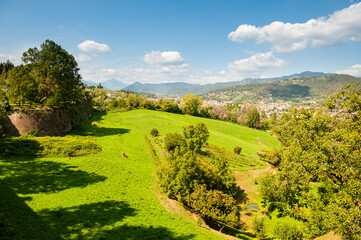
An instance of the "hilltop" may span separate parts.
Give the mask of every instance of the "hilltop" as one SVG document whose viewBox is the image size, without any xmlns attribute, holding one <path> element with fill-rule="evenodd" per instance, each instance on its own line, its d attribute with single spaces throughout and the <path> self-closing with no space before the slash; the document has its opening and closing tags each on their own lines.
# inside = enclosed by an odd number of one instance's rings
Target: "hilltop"
<svg viewBox="0 0 361 240">
<path fill-rule="evenodd" d="M 181 96 L 185 95 L 189 93 L 196 94 L 203 94 L 211 91 L 228 87 L 250 84 L 251 83 L 260 83 L 273 82 L 282 80 L 287 79 L 296 79 L 306 77 L 323 76 L 328 75 L 327 73 L 307 71 L 290 75 L 271 78 L 247 78 L 239 81 L 221 82 L 216 83 L 212 84 L 192 84 L 183 82 L 165 83 L 142 83 L 137 81 L 127 86 L 126 84 L 118 80 L 112 79 L 101 83 L 104 88 L 108 90 L 129 90 L 137 92 L 156 94 L 164 95 Z M 83 80 L 83 82 L 90 86 L 95 86 L 98 84 L 91 81 L 87 81 Z"/>
<path fill-rule="evenodd" d="M 259 83 L 249 84 L 241 86 L 234 86 L 216 90 L 203 94 L 203 98 L 207 100 L 227 101 L 244 102 L 274 101 L 281 100 L 285 101 L 298 102 L 306 100 L 310 100 L 316 102 L 323 102 L 327 97 L 343 87 L 345 84 L 361 83 L 361 78 L 357 78 L 349 75 L 337 74 L 333 74 L 331 75 L 309 77 L 303 77 L 281 80 L 273 82 Z"/>
</svg>

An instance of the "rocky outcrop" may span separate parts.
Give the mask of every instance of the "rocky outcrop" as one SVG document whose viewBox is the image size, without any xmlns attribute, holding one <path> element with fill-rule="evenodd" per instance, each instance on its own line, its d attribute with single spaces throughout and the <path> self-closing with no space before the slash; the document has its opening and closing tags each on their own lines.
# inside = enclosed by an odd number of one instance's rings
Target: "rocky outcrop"
<svg viewBox="0 0 361 240">
<path fill-rule="evenodd" d="M 33 131 L 37 132 L 39 136 L 49 136 L 60 135 L 83 123 L 87 119 L 91 116 L 92 110 L 92 104 L 90 98 L 67 108 L 55 109 L 39 109 L 17 110 L 8 113 L 7 115 L 10 121 L 11 135 L 16 136 L 25 134 Z"/>
</svg>

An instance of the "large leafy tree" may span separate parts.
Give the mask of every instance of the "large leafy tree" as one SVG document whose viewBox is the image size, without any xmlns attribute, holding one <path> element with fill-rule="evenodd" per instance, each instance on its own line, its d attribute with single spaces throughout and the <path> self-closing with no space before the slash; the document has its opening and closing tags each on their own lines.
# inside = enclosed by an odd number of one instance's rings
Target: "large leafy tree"
<svg viewBox="0 0 361 240">
<path fill-rule="evenodd" d="M 40 51 L 36 48 L 30 48 L 27 52 L 23 52 L 22 61 L 32 69 L 32 74 L 38 85 L 38 101 L 49 105 L 62 106 L 67 105 L 80 99 L 81 95 L 81 90 L 82 84 L 77 63 L 74 57 L 61 47 L 61 46 L 50 40 L 46 40 L 41 46 Z"/>
<path fill-rule="evenodd" d="M 203 100 L 201 96 L 198 96 L 194 94 L 187 94 L 182 98 L 182 102 L 181 106 L 182 110 L 185 114 L 194 115 L 198 115 L 200 106 L 203 104 Z"/>
<path fill-rule="evenodd" d="M 331 230 L 335 230 L 346 239 L 361 239 L 361 121 L 361 91 L 357 85 L 347 85 L 344 89 L 329 98 L 325 103 L 333 113 L 329 114 L 322 110 L 308 109 L 293 109 L 275 122 L 273 128 L 284 146 L 278 153 L 280 158 L 279 173 L 266 177 L 261 184 L 261 192 L 270 210 L 278 209 L 285 214 L 289 214 L 305 220 L 308 224 L 309 233 L 313 236 L 319 235 Z"/>
</svg>

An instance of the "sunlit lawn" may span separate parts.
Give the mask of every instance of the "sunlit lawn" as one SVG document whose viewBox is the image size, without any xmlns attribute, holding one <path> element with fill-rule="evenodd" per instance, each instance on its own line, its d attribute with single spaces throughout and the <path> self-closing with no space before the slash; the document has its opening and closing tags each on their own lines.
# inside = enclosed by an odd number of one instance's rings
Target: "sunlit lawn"
<svg viewBox="0 0 361 240">
<path fill-rule="evenodd" d="M 235 146 L 241 146 L 244 156 L 254 157 L 256 152 L 265 147 L 273 147 L 279 143 L 268 133 L 247 128 L 229 123 L 202 118 L 145 110 L 137 110 L 128 112 L 104 114 L 100 112 L 94 114 L 92 125 L 69 133 L 63 138 L 73 138 L 78 135 L 93 139 L 102 149 L 100 153 L 78 157 L 48 157 L 40 158 L 34 157 L 4 159 L 0 161 L 0 214 L 0 218 L 10 219 L 10 231 L 3 235 L 17 239 L 157 239 L 224 239 L 224 237 L 199 226 L 194 219 L 168 212 L 158 199 L 156 192 L 154 172 L 156 167 L 144 138 L 152 128 L 157 128 L 161 134 L 182 130 L 182 126 L 203 121 L 211 132 L 209 142 L 232 151 Z"/>
</svg>

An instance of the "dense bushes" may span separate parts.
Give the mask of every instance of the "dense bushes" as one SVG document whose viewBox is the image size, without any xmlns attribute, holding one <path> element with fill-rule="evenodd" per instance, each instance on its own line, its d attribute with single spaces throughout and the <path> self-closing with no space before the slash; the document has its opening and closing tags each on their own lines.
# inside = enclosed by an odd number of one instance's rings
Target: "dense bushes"
<svg viewBox="0 0 361 240">
<path fill-rule="evenodd" d="M 29 135 L 24 135 L 20 137 L 5 138 L 0 146 L 0 157 L 13 157 L 17 156 L 32 157 L 36 157 L 40 156 L 45 157 L 51 157 L 55 156 L 60 157 L 72 157 L 84 155 L 91 154 L 101 151 L 101 148 L 93 141 L 89 139 L 82 137 L 73 137 L 69 138 L 59 137 L 36 137 Z"/>
<path fill-rule="evenodd" d="M 225 224 L 226 226 L 239 227 L 240 223 L 237 216 L 237 209 L 235 200 L 233 197 L 218 190 L 207 190 L 207 187 L 204 185 L 196 185 L 195 190 L 188 196 L 187 202 L 192 209 L 203 217 L 205 221 L 213 224 L 217 224 L 217 228 L 222 228 Z"/>
<path fill-rule="evenodd" d="M 293 216 L 306 222 L 307 228 L 307 234 L 311 237 L 321 235 L 329 231 L 335 231 L 345 239 L 361 239 L 361 197 L 360 193 L 361 185 L 361 166 L 360 162 L 361 156 L 361 91 L 358 85 L 348 85 L 344 89 L 329 98 L 325 104 L 335 113 L 329 114 L 323 110 L 307 109 L 292 109 L 274 122 L 273 129 L 284 146 L 268 156 L 269 161 L 278 166 L 280 170 L 275 174 L 266 176 L 260 183 L 261 192 L 269 211 L 278 210 L 281 214 Z"/>
<path fill-rule="evenodd" d="M 161 189 L 171 197 L 177 199 L 193 210 L 201 215 L 207 223 L 220 229 L 224 226 L 239 226 L 240 222 L 237 215 L 237 209 L 235 203 L 235 199 L 242 199 L 243 193 L 236 185 L 234 177 L 228 167 L 227 161 L 220 156 L 213 156 L 209 157 L 204 151 L 203 147 L 209 136 L 206 126 L 202 123 L 183 127 L 183 135 L 178 133 L 168 133 L 163 138 L 163 143 L 168 152 L 166 160 L 160 166 L 157 172 Z"/>
<path fill-rule="evenodd" d="M 285 224 L 283 225 L 277 225 L 274 231 L 274 234 L 281 240 L 302 240 L 304 236 L 302 230 L 292 225 Z"/>
</svg>

